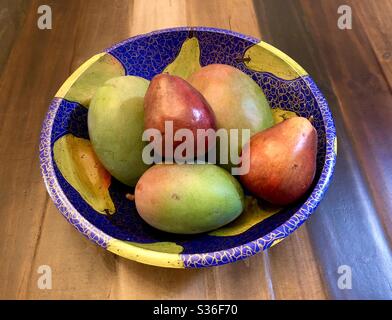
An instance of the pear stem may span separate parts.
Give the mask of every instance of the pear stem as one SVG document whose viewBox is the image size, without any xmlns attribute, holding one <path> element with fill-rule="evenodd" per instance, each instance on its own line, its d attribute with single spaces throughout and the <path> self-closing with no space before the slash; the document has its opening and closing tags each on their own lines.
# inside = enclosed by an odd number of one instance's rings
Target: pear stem
<svg viewBox="0 0 392 320">
<path fill-rule="evenodd" d="M 314 122 L 314 118 L 312 114 L 308 119 L 311 124 L 315 123 Z"/>
</svg>

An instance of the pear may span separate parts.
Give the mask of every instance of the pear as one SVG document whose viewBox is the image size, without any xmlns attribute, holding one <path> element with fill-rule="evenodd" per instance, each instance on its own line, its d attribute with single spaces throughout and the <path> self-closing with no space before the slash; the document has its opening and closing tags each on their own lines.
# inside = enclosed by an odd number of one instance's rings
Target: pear
<svg viewBox="0 0 392 320">
<path fill-rule="evenodd" d="M 298 200 L 307 192 L 313 181 L 316 169 L 317 143 L 317 132 L 308 119 L 301 117 L 293 117 L 282 122 L 251 137 L 249 143 L 245 145 L 242 151 L 242 164 L 243 168 L 250 168 L 246 174 L 240 176 L 240 180 L 245 187 L 256 196 L 276 205 L 288 205 Z"/>
<path fill-rule="evenodd" d="M 181 144 L 191 145 L 190 158 L 205 154 L 209 148 L 208 141 L 214 145 L 215 129 L 216 129 L 215 116 L 210 106 L 203 96 L 193 87 L 186 81 L 180 77 L 167 74 L 159 74 L 152 79 L 147 91 L 144 102 L 144 125 L 145 129 L 156 129 L 162 134 L 162 146 L 161 153 L 166 156 L 172 151 L 175 157 L 175 149 Z M 198 129 L 210 130 L 211 140 L 206 135 L 203 147 L 197 150 L 197 133 Z M 181 129 L 187 129 L 191 136 L 187 141 L 187 137 L 183 139 L 176 139 L 175 134 Z M 168 126 L 166 122 L 171 122 L 172 133 L 166 132 Z M 169 149 L 169 145 L 172 150 Z"/>
</svg>

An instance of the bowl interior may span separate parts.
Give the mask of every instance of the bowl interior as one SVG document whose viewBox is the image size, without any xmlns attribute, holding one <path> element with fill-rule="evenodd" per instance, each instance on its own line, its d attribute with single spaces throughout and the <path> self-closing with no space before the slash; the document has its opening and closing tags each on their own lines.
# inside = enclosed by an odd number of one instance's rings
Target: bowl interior
<svg viewBox="0 0 392 320">
<path fill-rule="evenodd" d="M 291 230 L 282 231 L 282 235 L 277 235 L 276 229 L 285 225 L 302 208 L 307 197 L 298 203 L 287 208 L 273 208 L 247 194 L 247 208 L 240 218 L 229 225 L 210 233 L 188 236 L 177 235 L 161 232 L 149 226 L 139 217 L 133 201 L 129 201 L 124 195 L 133 192 L 132 188 L 124 185 L 104 173 L 97 164 L 88 141 L 87 116 L 89 99 L 97 86 L 108 78 L 122 74 L 139 76 L 149 80 L 155 75 L 162 72 L 181 55 L 186 64 L 179 72 L 189 72 L 188 68 L 195 68 L 213 63 L 229 64 L 245 72 L 261 86 L 272 108 L 279 108 L 292 111 L 303 117 L 313 117 L 313 123 L 317 130 L 318 138 L 317 172 L 314 185 L 319 182 L 329 151 L 326 136 L 326 116 L 321 107 L 320 95 L 312 80 L 300 66 L 276 49 L 255 39 L 227 31 L 203 28 L 182 28 L 162 31 L 136 37 L 123 42 L 92 58 L 76 71 L 64 84 L 57 94 L 52 104 L 52 119 L 49 132 L 50 148 L 50 157 L 54 176 L 45 179 L 48 185 L 54 180 L 58 185 L 60 195 L 54 201 L 64 215 L 64 203 L 70 204 L 76 210 L 66 217 L 85 234 L 103 246 L 108 247 L 113 239 L 129 242 L 135 246 L 153 251 L 186 256 L 205 253 L 218 252 L 245 245 L 262 238 L 272 240 L 263 242 L 261 249 L 265 249 L 278 239 L 286 236 Z M 91 235 L 79 225 L 80 219 L 87 221 L 104 235 L 103 240 L 97 235 Z M 93 179 L 89 179 L 85 172 L 92 168 Z M 298 221 L 297 225 L 293 225 L 293 230 L 302 222 Z M 72 170 L 63 168 L 72 166 Z"/>
</svg>

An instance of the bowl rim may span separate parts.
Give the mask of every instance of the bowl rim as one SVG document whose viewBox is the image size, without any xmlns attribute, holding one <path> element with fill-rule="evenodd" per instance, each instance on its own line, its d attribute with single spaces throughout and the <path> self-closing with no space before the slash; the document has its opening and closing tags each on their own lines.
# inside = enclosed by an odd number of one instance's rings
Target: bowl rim
<svg viewBox="0 0 392 320">
<path fill-rule="evenodd" d="M 116 241 L 123 243 L 126 241 L 119 240 L 107 234 L 91 223 L 78 212 L 70 202 L 60 186 L 54 171 L 52 155 L 51 135 L 53 123 L 60 104 L 63 99 L 55 97 L 52 101 L 43 123 L 40 139 L 39 155 L 41 171 L 46 188 L 55 205 L 62 215 L 80 232 L 93 242 L 116 254 L 132 260 L 156 266 L 180 268 L 197 268 L 222 265 L 244 259 L 270 247 L 281 241 L 292 233 L 307 220 L 317 207 L 328 188 L 333 174 L 336 161 L 337 149 L 337 138 L 333 118 L 326 100 L 315 83 L 309 75 L 304 76 L 299 74 L 298 78 L 302 78 L 310 88 L 319 106 L 325 130 L 326 148 L 325 161 L 319 178 L 311 193 L 298 210 L 286 221 L 262 237 L 244 244 L 223 250 L 203 253 L 166 253 L 139 247 L 132 245 L 109 247 Z M 108 53 L 118 47 L 141 38 L 163 33 L 185 31 L 199 31 L 220 33 L 237 37 L 255 44 L 259 44 L 279 57 L 291 66 L 302 69 L 298 63 L 277 48 L 254 37 L 228 30 L 209 27 L 177 27 L 162 29 L 135 36 L 118 43 L 103 51 L 103 53 Z"/>
</svg>

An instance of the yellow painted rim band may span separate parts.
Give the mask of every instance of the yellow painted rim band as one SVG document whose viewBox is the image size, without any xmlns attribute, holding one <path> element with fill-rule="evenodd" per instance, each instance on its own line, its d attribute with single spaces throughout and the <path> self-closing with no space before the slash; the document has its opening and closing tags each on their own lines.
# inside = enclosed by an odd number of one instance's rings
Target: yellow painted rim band
<svg viewBox="0 0 392 320">
<path fill-rule="evenodd" d="M 280 238 L 276 240 L 271 244 L 270 248 L 271 247 L 272 247 L 278 244 L 279 243 L 284 240 L 284 238 Z"/>
<path fill-rule="evenodd" d="M 124 241 L 119 240 L 115 239 L 110 239 L 107 248 L 108 252 L 109 251 L 125 258 L 146 264 L 163 267 L 176 268 L 185 268 L 183 260 L 181 258 L 180 254 L 169 253 L 165 253 L 142 248 L 133 245 Z"/>
</svg>

